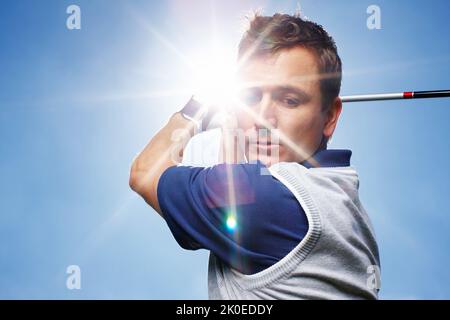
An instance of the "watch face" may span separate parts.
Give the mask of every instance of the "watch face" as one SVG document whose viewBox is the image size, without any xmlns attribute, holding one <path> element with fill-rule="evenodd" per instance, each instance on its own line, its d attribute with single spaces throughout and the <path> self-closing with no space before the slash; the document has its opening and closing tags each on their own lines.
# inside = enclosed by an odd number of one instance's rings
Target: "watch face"
<svg viewBox="0 0 450 320">
<path fill-rule="evenodd" d="M 201 103 L 194 99 L 194 97 L 191 97 L 191 98 L 181 111 L 181 113 L 190 117 L 195 118 L 200 120 L 204 115 L 207 112 L 203 111 L 206 109 Z"/>
</svg>

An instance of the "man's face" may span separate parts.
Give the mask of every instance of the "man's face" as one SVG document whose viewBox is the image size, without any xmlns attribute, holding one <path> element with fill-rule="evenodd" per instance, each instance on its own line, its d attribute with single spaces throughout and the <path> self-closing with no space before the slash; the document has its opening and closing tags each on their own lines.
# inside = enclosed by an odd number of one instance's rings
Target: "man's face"
<svg viewBox="0 0 450 320">
<path fill-rule="evenodd" d="M 245 86 L 241 93 L 241 99 L 247 107 L 239 109 L 237 116 L 239 128 L 244 130 L 246 137 L 258 136 L 258 139 L 246 139 L 246 157 L 251 161 L 259 160 L 268 166 L 278 162 L 301 162 L 313 155 L 321 143 L 323 136 L 330 136 L 334 130 L 335 122 L 331 129 L 328 124 L 329 120 L 328 113 L 323 111 L 322 105 L 318 63 L 315 55 L 307 49 L 300 47 L 281 50 L 274 55 L 251 58 L 244 64 L 239 72 L 240 77 Z M 272 125 L 274 133 L 279 132 L 279 139 L 271 139 L 270 131 L 263 130 Z M 268 137 L 261 136 L 258 132 L 269 132 Z M 339 108 L 340 113 L 340 104 L 338 100 Z"/>
</svg>

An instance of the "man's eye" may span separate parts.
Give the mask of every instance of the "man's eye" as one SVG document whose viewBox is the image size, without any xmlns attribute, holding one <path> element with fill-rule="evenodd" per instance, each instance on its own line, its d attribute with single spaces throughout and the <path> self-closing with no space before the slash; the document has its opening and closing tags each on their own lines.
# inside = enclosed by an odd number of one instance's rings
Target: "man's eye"
<svg viewBox="0 0 450 320">
<path fill-rule="evenodd" d="M 298 99 L 292 98 L 283 98 L 282 101 L 283 104 L 289 107 L 294 107 L 300 104 L 300 101 Z"/>
</svg>

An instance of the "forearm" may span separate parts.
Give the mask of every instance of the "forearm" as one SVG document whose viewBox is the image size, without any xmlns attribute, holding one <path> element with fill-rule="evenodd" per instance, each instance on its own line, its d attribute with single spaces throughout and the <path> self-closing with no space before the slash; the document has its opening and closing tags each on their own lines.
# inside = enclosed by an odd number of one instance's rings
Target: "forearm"
<svg viewBox="0 0 450 320">
<path fill-rule="evenodd" d="M 156 210 L 161 215 L 161 211 L 158 203 L 157 194 L 157 187 L 159 179 L 162 174 L 167 168 L 177 165 L 181 160 L 183 151 L 190 137 L 194 135 L 194 131 L 195 127 L 194 123 L 186 119 L 178 112 L 171 116 L 168 122 L 150 141 L 135 159 L 132 165 L 130 175 L 130 187 L 144 198 L 146 202 Z"/>
</svg>

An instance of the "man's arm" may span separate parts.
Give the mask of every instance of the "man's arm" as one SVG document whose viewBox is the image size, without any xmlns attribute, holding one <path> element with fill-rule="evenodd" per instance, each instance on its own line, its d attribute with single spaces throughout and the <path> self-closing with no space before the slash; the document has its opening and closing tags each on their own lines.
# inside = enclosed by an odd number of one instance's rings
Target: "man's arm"
<svg viewBox="0 0 450 320">
<path fill-rule="evenodd" d="M 278 261 L 288 253 L 301 241 L 308 229 L 308 223 L 306 217 L 294 195 L 276 179 L 268 175 L 261 175 L 262 163 L 250 164 L 221 164 L 210 167 L 194 167 L 176 166 L 181 160 L 182 153 L 189 139 L 195 132 L 195 123 L 178 114 L 174 114 L 169 121 L 152 139 L 135 160 L 131 168 L 130 181 L 131 188 L 141 195 L 166 221 L 176 241 L 185 249 L 194 250 L 203 248 L 209 250 L 222 260 L 237 270 L 246 274 L 251 274 L 264 270 Z M 222 141 L 224 145 L 224 161 L 235 158 L 228 156 L 227 148 L 235 141 L 232 137 Z M 235 216 L 236 226 L 229 227 L 227 222 L 231 215 Z M 184 129 L 185 133 L 184 140 L 172 139 Z"/>
<path fill-rule="evenodd" d="M 308 229 L 307 218 L 299 203 L 289 189 L 271 175 L 262 175 L 260 171 L 267 168 L 260 162 L 252 164 L 220 164 L 208 167 L 175 166 L 167 169 L 161 176 L 158 185 L 158 201 L 165 220 L 178 244 L 183 248 L 189 250 L 207 249 L 220 259 L 242 273 L 251 274 L 264 270 L 278 261 L 291 251 L 302 240 Z M 234 220 L 234 224 L 229 224 L 230 219 Z"/>
<path fill-rule="evenodd" d="M 157 191 L 158 182 L 163 172 L 168 168 L 179 164 L 184 148 L 189 140 L 195 133 L 195 123 L 185 118 L 179 112 L 171 116 L 168 122 L 150 141 L 132 163 L 129 182 L 131 189 L 143 197 L 145 201 L 161 215 L 162 213 L 158 202 Z M 174 137 L 179 136 L 184 130 L 184 138 L 174 141 Z"/>
</svg>

